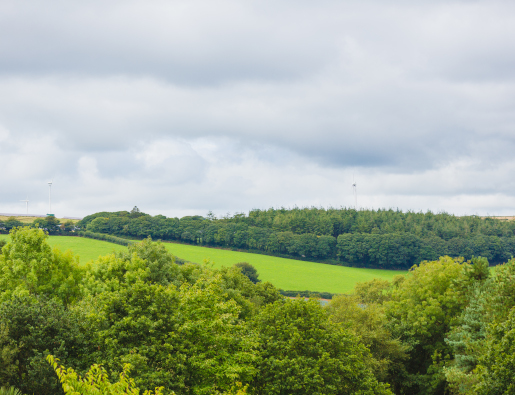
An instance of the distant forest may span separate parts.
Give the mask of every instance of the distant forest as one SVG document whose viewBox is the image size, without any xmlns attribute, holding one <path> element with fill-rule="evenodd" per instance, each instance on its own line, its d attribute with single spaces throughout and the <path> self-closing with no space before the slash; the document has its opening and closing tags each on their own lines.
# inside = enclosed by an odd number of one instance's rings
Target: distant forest
<svg viewBox="0 0 515 395">
<path fill-rule="evenodd" d="M 101 212 L 87 216 L 76 225 L 79 229 L 123 237 L 140 238 L 150 236 L 154 239 L 177 241 L 199 245 L 240 249 L 299 259 L 306 259 L 341 265 L 390 269 L 406 269 L 425 260 L 437 260 L 440 256 L 463 257 L 468 260 L 475 256 L 486 257 L 491 265 L 506 262 L 515 254 L 515 222 L 475 216 L 459 217 L 444 213 L 420 213 L 395 210 L 371 210 L 307 208 L 252 210 L 248 214 L 240 213 L 218 219 L 210 213 L 206 216 L 189 216 L 181 218 L 168 218 L 162 215 L 151 216 L 139 211 L 136 206 L 132 211 Z"/>
</svg>

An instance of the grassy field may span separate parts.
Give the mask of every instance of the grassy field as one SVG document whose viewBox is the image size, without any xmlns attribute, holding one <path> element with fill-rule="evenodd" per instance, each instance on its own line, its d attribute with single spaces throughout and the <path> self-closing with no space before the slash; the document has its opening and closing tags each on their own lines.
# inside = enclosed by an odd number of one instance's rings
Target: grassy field
<svg viewBox="0 0 515 395">
<path fill-rule="evenodd" d="M 245 261 L 251 264 L 257 269 L 261 280 L 269 281 L 277 287 L 286 290 L 305 290 L 338 293 L 351 293 L 356 283 L 367 281 L 377 278 L 391 280 L 395 275 L 408 273 L 403 271 L 352 268 L 276 257 L 250 253 L 232 251 L 171 243 L 164 243 L 169 251 L 185 260 L 200 263 L 205 259 L 211 260 L 215 267 L 230 266 L 236 263 Z"/>
<path fill-rule="evenodd" d="M 71 250 L 80 257 L 80 262 L 83 264 L 96 259 L 100 256 L 106 255 L 115 251 L 126 250 L 126 247 L 116 244 L 103 241 L 80 237 L 64 236 L 49 236 L 48 243 L 52 246 L 58 246 L 62 251 Z M 8 240 L 9 236 L 7 235 L 0 235 L 0 239 Z"/>
<path fill-rule="evenodd" d="M 248 262 L 257 268 L 261 280 L 270 282 L 279 288 L 286 290 L 294 290 L 301 291 L 305 290 L 338 293 L 351 293 L 356 283 L 379 278 L 390 280 L 397 274 L 405 274 L 406 272 L 399 271 L 353 268 L 269 256 L 250 253 L 232 251 L 172 243 L 165 243 L 166 248 L 175 255 L 188 261 L 200 263 L 207 259 L 213 262 L 215 267 L 230 266 L 238 262 Z M 64 236 L 51 236 L 48 240 L 50 245 L 57 246 L 63 250 L 71 249 L 75 254 L 79 255 L 82 264 L 112 252 L 127 248 L 119 245 L 102 241 L 84 238 Z M 0 235 L 0 238 L 8 239 L 8 235 Z"/>
</svg>

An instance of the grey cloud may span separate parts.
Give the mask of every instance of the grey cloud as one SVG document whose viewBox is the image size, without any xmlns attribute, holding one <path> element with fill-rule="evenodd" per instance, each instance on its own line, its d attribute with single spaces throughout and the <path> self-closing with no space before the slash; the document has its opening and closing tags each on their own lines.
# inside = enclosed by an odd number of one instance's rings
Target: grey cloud
<svg viewBox="0 0 515 395">
<path fill-rule="evenodd" d="M 16 92 L 27 86 L 27 81 L 0 81 L 0 85 L 7 94 L 0 102 L 6 110 L 2 115 L 5 124 L 16 129 L 18 134 L 30 136 L 42 132 L 53 137 L 63 149 L 75 151 L 104 152 L 108 158 L 111 152 L 139 149 L 141 143 L 164 138 L 192 139 L 206 137 L 220 137 L 282 147 L 332 165 L 384 166 L 416 169 L 427 168 L 448 159 L 467 154 L 472 145 L 485 139 L 497 139 L 506 147 L 514 145 L 509 135 L 512 113 L 500 109 L 496 102 L 496 90 L 475 89 L 481 95 L 470 95 L 460 87 L 425 84 L 388 83 L 371 88 L 354 87 L 350 93 L 341 85 L 341 91 L 334 93 L 334 87 L 315 81 L 270 88 L 250 87 L 246 84 L 210 90 L 178 88 L 174 86 L 161 86 L 156 81 L 116 79 L 78 81 L 57 79 L 33 79 L 30 98 L 16 97 Z M 515 86 L 508 84 L 503 89 L 508 92 L 515 92 Z M 497 152 L 486 152 L 486 156 L 498 159 Z"/>
<path fill-rule="evenodd" d="M 277 6 L 261 10 L 252 3 L 224 2 L 220 4 L 201 1 L 168 3 L 170 2 L 99 2 L 68 4 L 59 2 L 52 7 L 35 2 L 26 7 L 4 6 L 0 47 L 1 54 L 0 71 L 6 73 L 37 75 L 67 73 L 74 75 L 126 75 L 155 76 L 181 84 L 207 84 L 244 79 L 293 79 L 318 69 L 333 56 L 334 40 L 319 40 L 318 27 L 305 20 L 306 16 L 294 9 Z"/>
<path fill-rule="evenodd" d="M 513 19 L 515 5 L 508 1 L 348 1 L 266 1 L 219 1 L 140 2 L 68 2 L 4 1 L 0 6 L 0 158 L 5 167 L 0 177 L 0 203 L 15 209 L 28 192 L 38 198 L 40 210 L 45 210 L 46 179 L 55 176 L 56 202 L 62 210 L 85 214 L 95 210 L 131 208 L 135 204 L 155 214 L 240 211 L 255 207 L 305 205 L 352 205 L 351 176 L 356 174 L 363 206 L 456 210 L 463 213 L 474 209 L 508 211 L 515 186 L 510 180 L 513 169 L 515 84 L 513 77 L 515 23 Z"/>
</svg>

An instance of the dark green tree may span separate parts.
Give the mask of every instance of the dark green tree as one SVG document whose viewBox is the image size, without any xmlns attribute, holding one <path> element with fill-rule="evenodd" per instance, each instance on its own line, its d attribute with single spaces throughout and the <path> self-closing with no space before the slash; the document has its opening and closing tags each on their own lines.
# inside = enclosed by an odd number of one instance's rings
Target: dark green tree
<svg viewBox="0 0 515 395">
<path fill-rule="evenodd" d="M 77 367 L 81 367 L 85 356 L 90 354 L 88 337 L 89 333 L 83 329 L 84 317 L 79 309 L 67 309 L 58 301 L 43 297 L 25 296 L 15 297 L 0 303 L 0 367 L 4 367 L 0 375 L 0 386 L 14 386 L 26 394 L 52 395 L 64 393 L 54 372 L 45 360 L 49 352 L 71 365 Z"/>
<path fill-rule="evenodd" d="M 255 284 L 261 281 L 258 279 L 259 275 L 257 271 L 254 266 L 247 262 L 240 262 L 233 265 L 236 267 L 241 270 L 242 274 L 249 278 L 249 280 Z"/>
</svg>

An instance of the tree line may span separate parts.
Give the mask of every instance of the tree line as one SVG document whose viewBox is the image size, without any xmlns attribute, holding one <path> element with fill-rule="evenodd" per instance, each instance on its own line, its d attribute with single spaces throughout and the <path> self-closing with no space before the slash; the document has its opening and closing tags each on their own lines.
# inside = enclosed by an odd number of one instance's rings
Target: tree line
<svg viewBox="0 0 515 395">
<path fill-rule="evenodd" d="M 402 212 L 398 210 L 370 210 L 306 208 L 253 210 L 247 214 L 239 213 L 218 218 L 209 213 L 206 217 L 190 216 L 179 218 L 168 218 L 161 215 L 151 216 L 136 209 L 131 211 L 101 212 L 87 216 L 76 225 L 84 230 L 123 237 L 142 238 L 149 236 L 155 239 L 178 241 L 193 244 L 241 249 L 282 256 L 321 261 L 334 264 L 368 267 L 406 269 L 425 260 L 432 260 L 445 255 L 470 259 L 474 256 L 483 256 L 488 258 L 491 264 L 498 264 L 506 261 L 515 254 L 515 222 L 475 216 L 458 217 L 444 213 L 437 214 L 431 213 Z"/>
<path fill-rule="evenodd" d="M 189 395 L 221 394 L 230 395 L 313 395 L 381 394 L 416 395 L 476 394 L 481 395 L 515 394 L 515 258 L 490 271 L 488 260 L 479 256 L 467 262 L 460 258 L 443 257 L 412 267 L 409 275 L 357 284 L 353 295 L 338 295 L 325 307 L 313 300 L 283 298 L 272 284 L 251 280 L 242 273 L 252 269 L 247 265 L 220 269 L 188 263 L 179 266 L 164 246 L 149 239 L 129 245 L 127 250 L 102 257 L 87 266 L 79 266 L 77 256 L 46 244 L 47 234 L 39 229 L 24 227 L 11 230 L 10 239 L 0 252 L 0 387 L 12 386 L 27 394 L 137 394 L 141 393 Z"/>
<path fill-rule="evenodd" d="M 62 222 L 58 219 L 52 216 L 48 216 L 46 217 L 40 217 L 35 219 L 29 223 L 22 222 L 15 217 L 9 217 L 5 220 L 0 220 L 0 233 L 7 234 L 14 228 L 24 226 L 37 228 L 45 230 L 48 233 L 52 235 L 67 235 L 71 234 L 78 229 L 73 221 L 69 220 Z"/>
</svg>

